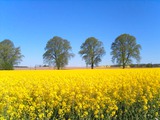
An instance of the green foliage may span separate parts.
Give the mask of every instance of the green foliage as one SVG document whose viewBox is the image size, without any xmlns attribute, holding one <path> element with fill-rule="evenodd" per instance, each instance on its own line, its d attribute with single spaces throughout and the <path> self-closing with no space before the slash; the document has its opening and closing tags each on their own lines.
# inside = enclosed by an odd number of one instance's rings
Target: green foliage
<svg viewBox="0 0 160 120">
<path fill-rule="evenodd" d="M 111 47 L 112 51 L 111 53 L 112 57 L 112 61 L 118 63 L 118 64 L 123 66 L 124 69 L 126 67 L 124 66 L 131 64 L 132 62 L 132 58 L 137 60 L 138 63 L 140 60 L 140 51 L 141 47 L 140 45 L 136 43 L 136 39 L 135 37 L 128 34 L 123 34 L 119 36 L 118 36 L 112 44 Z"/>
<path fill-rule="evenodd" d="M 43 54 L 43 58 L 46 63 L 49 63 L 49 65 L 54 64 L 57 69 L 60 69 L 64 67 L 68 64 L 68 60 L 75 55 L 72 53 L 70 53 L 71 49 L 72 49 L 70 45 L 70 42 L 66 40 L 61 38 L 61 37 L 56 36 L 54 37 L 47 42 L 45 49 L 46 52 Z"/>
<path fill-rule="evenodd" d="M 146 66 L 146 67 L 151 68 L 153 67 L 152 63 L 148 63 Z"/>
<path fill-rule="evenodd" d="M 103 48 L 103 44 L 100 40 L 99 42 L 96 38 L 93 37 L 89 37 L 91 38 L 86 39 L 86 41 L 81 45 L 79 53 L 85 61 L 86 63 L 86 65 L 91 65 L 92 70 L 94 67 L 94 65 L 98 65 L 99 62 L 101 62 L 101 58 L 105 53 L 104 46 Z"/>
<path fill-rule="evenodd" d="M 23 55 L 21 55 L 20 47 L 18 47 L 16 48 L 13 43 L 12 41 L 5 39 L 7 40 L 5 40 L 1 42 L 0 43 L 0 69 L 7 70 L 12 70 L 14 65 L 16 65 L 21 62 Z"/>
</svg>

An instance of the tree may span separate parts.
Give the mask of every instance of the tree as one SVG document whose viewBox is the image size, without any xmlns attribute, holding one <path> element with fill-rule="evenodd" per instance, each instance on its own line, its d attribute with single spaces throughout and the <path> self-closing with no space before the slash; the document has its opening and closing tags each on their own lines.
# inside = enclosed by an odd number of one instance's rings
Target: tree
<svg viewBox="0 0 160 120">
<path fill-rule="evenodd" d="M 22 56 L 21 53 L 20 47 L 15 47 L 12 41 L 11 41 L 7 39 L 6 39 L 1 42 L 0 43 L 0 69 L 6 70 L 10 70 L 13 69 L 13 66 L 16 65 L 22 61 L 23 54 Z"/>
<path fill-rule="evenodd" d="M 44 61 L 50 64 L 54 64 L 55 66 L 55 68 L 56 66 L 58 70 L 64 67 L 68 64 L 68 60 L 75 55 L 72 53 L 70 53 L 71 49 L 72 49 L 70 45 L 70 42 L 66 40 L 61 38 L 61 37 L 56 36 L 54 37 L 47 42 L 45 49 L 46 52 L 43 55 L 43 57 Z"/>
<path fill-rule="evenodd" d="M 112 62 L 115 62 L 115 60 L 117 64 L 118 62 L 118 64 L 123 66 L 123 70 L 127 64 L 128 65 L 132 63 L 132 59 L 136 59 L 138 63 L 140 60 L 140 51 L 141 47 L 140 45 L 136 43 L 136 39 L 135 37 L 128 34 L 123 34 L 119 36 L 118 36 L 112 44 L 111 47 L 112 51 L 111 52 L 112 58 Z"/>
<path fill-rule="evenodd" d="M 86 39 L 86 41 L 81 45 L 79 53 L 85 61 L 86 63 L 86 65 L 91 65 L 91 69 L 95 68 L 94 67 L 94 65 L 98 65 L 99 62 L 101 62 L 101 58 L 105 53 L 104 46 L 103 48 L 103 43 L 97 39 L 93 37 L 88 37 L 90 38 Z"/>
</svg>

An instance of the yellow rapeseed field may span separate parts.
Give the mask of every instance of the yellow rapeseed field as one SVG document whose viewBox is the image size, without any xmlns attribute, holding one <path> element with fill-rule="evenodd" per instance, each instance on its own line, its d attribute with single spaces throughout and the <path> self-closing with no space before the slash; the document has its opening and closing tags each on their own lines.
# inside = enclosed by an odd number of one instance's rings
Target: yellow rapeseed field
<svg viewBox="0 0 160 120">
<path fill-rule="evenodd" d="M 46 70 L 36 70 L 6 71 L 0 71 L 0 120 L 64 120 L 104 120 L 151 120 L 160 119 L 160 69 L 128 69 L 124 70 L 120 69 L 115 69 L 111 70 Z"/>
</svg>

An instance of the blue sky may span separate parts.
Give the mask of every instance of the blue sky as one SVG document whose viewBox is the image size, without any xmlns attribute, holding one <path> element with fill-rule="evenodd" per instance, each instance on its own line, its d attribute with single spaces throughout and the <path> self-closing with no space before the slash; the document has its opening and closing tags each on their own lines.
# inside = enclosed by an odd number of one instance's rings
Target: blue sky
<svg viewBox="0 0 160 120">
<path fill-rule="evenodd" d="M 20 65 L 34 66 L 43 64 L 43 57 L 44 49 L 48 40 L 55 36 L 59 36 L 70 41 L 72 47 L 72 51 L 75 55 L 75 57 L 71 59 L 68 66 L 85 66 L 85 62 L 82 59 L 78 53 L 80 46 L 87 38 L 92 36 L 98 39 L 103 42 L 106 51 L 106 55 L 104 56 L 100 65 L 108 65 L 112 64 L 110 55 L 111 49 L 110 50 L 111 45 L 115 38 L 124 33 L 126 33 L 135 36 L 137 40 L 137 43 L 141 44 L 142 48 L 141 53 L 141 63 L 160 63 L 160 1 L 158 0 L 52 0 L 54 1 L 48 0 L 0 0 L 0 41 L 5 39 L 9 39 L 14 42 L 15 46 L 21 46 L 21 51 L 24 56 L 23 61 Z"/>
</svg>

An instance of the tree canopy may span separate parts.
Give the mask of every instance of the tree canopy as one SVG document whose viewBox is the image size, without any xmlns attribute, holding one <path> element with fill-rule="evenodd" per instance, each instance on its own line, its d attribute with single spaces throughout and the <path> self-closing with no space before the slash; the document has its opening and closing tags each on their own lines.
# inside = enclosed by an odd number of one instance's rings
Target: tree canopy
<svg viewBox="0 0 160 120">
<path fill-rule="evenodd" d="M 93 37 L 88 37 L 90 38 L 87 38 L 85 42 L 81 45 L 79 53 L 85 61 L 86 63 L 86 65 L 91 65 L 91 69 L 95 68 L 94 67 L 94 65 L 98 65 L 99 62 L 101 62 L 101 58 L 105 53 L 104 46 L 103 48 L 103 43 L 97 39 Z"/>
<path fill-rule="evenodd" d="M 16 65 L 22 61 L 23 54 L 22 56 L 21 53 L 20 47 L 15 47 L 12 41 L 7 39 L 6 39 L 1 42 L 0 43 L 0 69 L 8 70 L 13 69 L 13 66 Z"/>
<path fill-rule="evenodd" d="M 70 42 L 67 40 L 57 36 L 54 37 L 47 42 L 45 49 L 46 52 L 43 54 L 43 58 L 45 62 L 46 62 L 50 65 L 52 65 L 52 64 L 56 67 L 58 68 L 56 69 L 60 69 L 64 67 L 68 64 L 68 60 L 75 55 L 69 51 L 73 50 L 72 49 L 70 45 Z"/>
<path fill-rule="evenodd" d="M 130 64 L 132 63 L 132 59 L 136 59 L 137 62 L 141 61 L 140 60 L 140 51 L 141 47 L 139 43 L 138 45 L 136 42 L 136 38 L 135 37 L 128 34 L 123 34 L 119 36 L 118 36 L 112 44 L 111 47 L 112 51 L 111 52 L 112 57 L 112 61 L 118 63 L 118 64 L 123 66 L 124 69 L 125 67 L 125 66 Z"/>
</svg>

